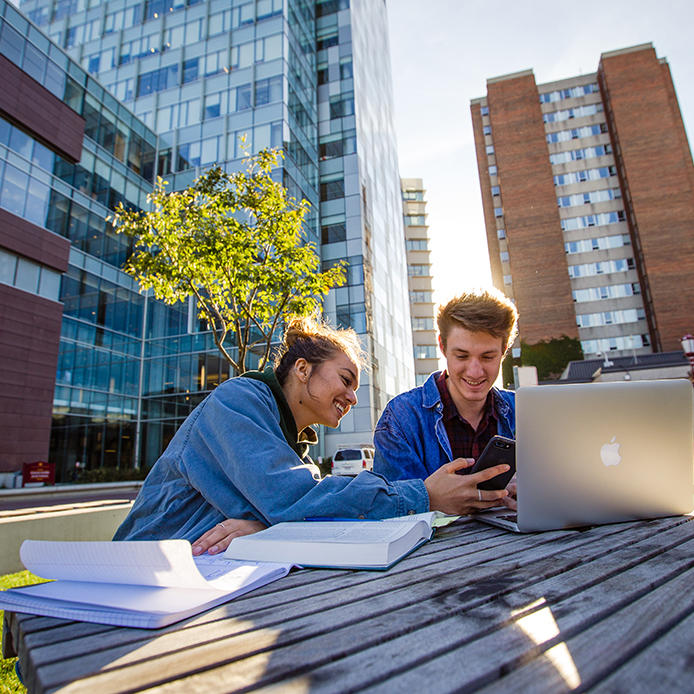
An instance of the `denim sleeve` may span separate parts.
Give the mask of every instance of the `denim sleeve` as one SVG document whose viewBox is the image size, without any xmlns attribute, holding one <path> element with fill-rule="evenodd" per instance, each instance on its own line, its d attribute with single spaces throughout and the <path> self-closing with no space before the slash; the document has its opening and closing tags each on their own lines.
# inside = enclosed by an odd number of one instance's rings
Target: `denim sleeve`
<svg viewBox="0 0 694 694">
<path fill-rule="evenodd" d="M 186 447 L 191 452 L 199 451 L 202 464 L 188 470 L 191 481 L 208 501 L 224 514 L 226 509 L 218 507 L 214 499 L 224 497 L 214 488 L 218 485 L 233 485 L 257 510 L 259 515 L 271 524 L 315 516 L 384 518 L 428 510 L 429 501 L 425 486 L 418 480 L 391 484 L 378 475 L 363 472 L 355 478 L 329 477 L 322 480 L 314 465 L 305 465 L 287 443 L 279 427 L 276 405 L 265 386 L 243 384 L 243 392 L 232 398 L 222 393 L 217 397 L 213 394 L 191 431 Z"/>
<path fill-rule="evenodd" d="M 422 438 L 412 431 L 405 431 L 401 425 L 401 419 L 396 414 L 392 406 L 388 404 L 377 424 L 374 435 L 375 456 L 373 470 L 390 481 L 414 479 L 424 480 L 430 475 L 424 463 L 424 451 L 422 447 Z M 417 426 L 411 419 L 410 424 Z"/>
</svg>

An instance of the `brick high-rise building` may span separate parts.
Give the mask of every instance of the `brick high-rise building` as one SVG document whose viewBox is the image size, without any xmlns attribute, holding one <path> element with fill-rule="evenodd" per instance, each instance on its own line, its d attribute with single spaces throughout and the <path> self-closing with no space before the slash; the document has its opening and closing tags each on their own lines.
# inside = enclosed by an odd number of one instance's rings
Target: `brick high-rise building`
<svg viewBox="0 0 694 694">
<path fill-rule="evenodd" d="M 657 56 L 651 43 L 602 54 L 597 72 L 537 86 L 530 70 L 487 80 L 487 96 L 472 100 L 471 107 L 493 282 L 515 300 L 520 313 L 521 341 L 530 344 L 564 335 L 579 339 L 585 356 L 603 352 L 634 354 L 680 349 L 680 337 L 694 329 L 694 171 L 691 154 L 667 62 Z"/>
</svg>

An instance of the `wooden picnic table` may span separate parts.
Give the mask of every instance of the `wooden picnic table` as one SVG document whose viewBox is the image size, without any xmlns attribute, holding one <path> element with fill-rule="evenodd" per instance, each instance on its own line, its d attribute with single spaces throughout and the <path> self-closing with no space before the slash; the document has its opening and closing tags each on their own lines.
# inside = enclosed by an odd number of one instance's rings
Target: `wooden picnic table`
<svg viewBox="0 0 694 694">
<path fill-rule="evenodd" d="M 438 531 L 434 539 L 387 571 L 301 570 L 238 599 L 180 623 L 156 631 L 116 627 L 5 613 L 5 657 L 17 653 L 28 692 L 118 692 L 154 689 L 158 692 L 227 692 L 238 691 L 329 692 L 559 692 L 577 689 L 598 692 L 694 692 L 694 521 L 689 516 L 519 536 L 466 518 Z"/>
</svg>

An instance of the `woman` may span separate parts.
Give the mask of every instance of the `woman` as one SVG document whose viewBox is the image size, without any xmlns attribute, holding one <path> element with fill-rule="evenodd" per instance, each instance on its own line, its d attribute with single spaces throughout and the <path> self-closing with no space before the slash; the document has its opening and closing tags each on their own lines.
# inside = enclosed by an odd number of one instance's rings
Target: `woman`
<svg viewBox="0 0 694 694">
<path fill-rule="evenodd" d="M 471 502 L 469 484 L 452 472 L 469 463 L 456 461 L 425 480 L 403 480 L 390 483 L 378 475 L 365 471 L 355 478 L 327 477 L 323 479 L 307 455 L 308 444 L 317 442 L 312 423 L 335 427 L 355 403 L 363 357 L 356 333 L 351 330 L 336 330 L 310 319 L 294 319 L 287 328 L 275 365 L 262 372 L 250 372 L 222 383 L 189 415 L 148 475 L 132 509 L 114 536 L 115 540 L 165 539 L 170 538 L 200 539 L 229 518 L 253 521 L 243 532 L 279 522 L 314 517 L 385 518 L 436 509 L 455 514 Z M 480 492 L 474 500 L 475 509 L 486 508 L 496 503 L 506 492 Z M 479 482 L 501 472 L 496 467 L 479 474 Z M 196 554 L 210 545 L 206 541 L 203 547 L 197 542 Z"/>
</svg>

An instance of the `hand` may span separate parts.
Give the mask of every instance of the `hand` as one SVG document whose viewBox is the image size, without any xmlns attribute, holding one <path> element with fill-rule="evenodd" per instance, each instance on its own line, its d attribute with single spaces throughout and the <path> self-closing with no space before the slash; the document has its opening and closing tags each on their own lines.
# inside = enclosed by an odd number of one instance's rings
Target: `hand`
<svg viewBox="0 0 694 694">
<path fill-rule="evenodd" d="M 459 458 L 444 465 L 424 480 L 430 501 L 430 510 L 437 510 L 448 514 L 465 515 L 496 506 L 508 495 L 508 490 L 479 490 L 477 485 L 509 470 L 509 466 L 505 464 L 495 466 L 470 475 L 455 475 L 456 470 L 467 468 L 474 464 L 474 459 Z"/>
<path fill-rule="evenodd" d="M 266 526 L 261 522 L 253 520 L 235 519 L 228 519 L 216 525 L 192 543 L 192 552 L 194 556 L 200 555 L 206 551 L 210 554 L 216 554 L 225 550 L 234 538 L 254 533 L 266 529 Z"/>
<path fill-rule="evenodd" d="M 517 487 L 516 478 L 515 474 L 509 483 L 506 488 L 508 495 L 502 499 L 502 503 L 512 510 L 517 512 Z"/>
</svg>

